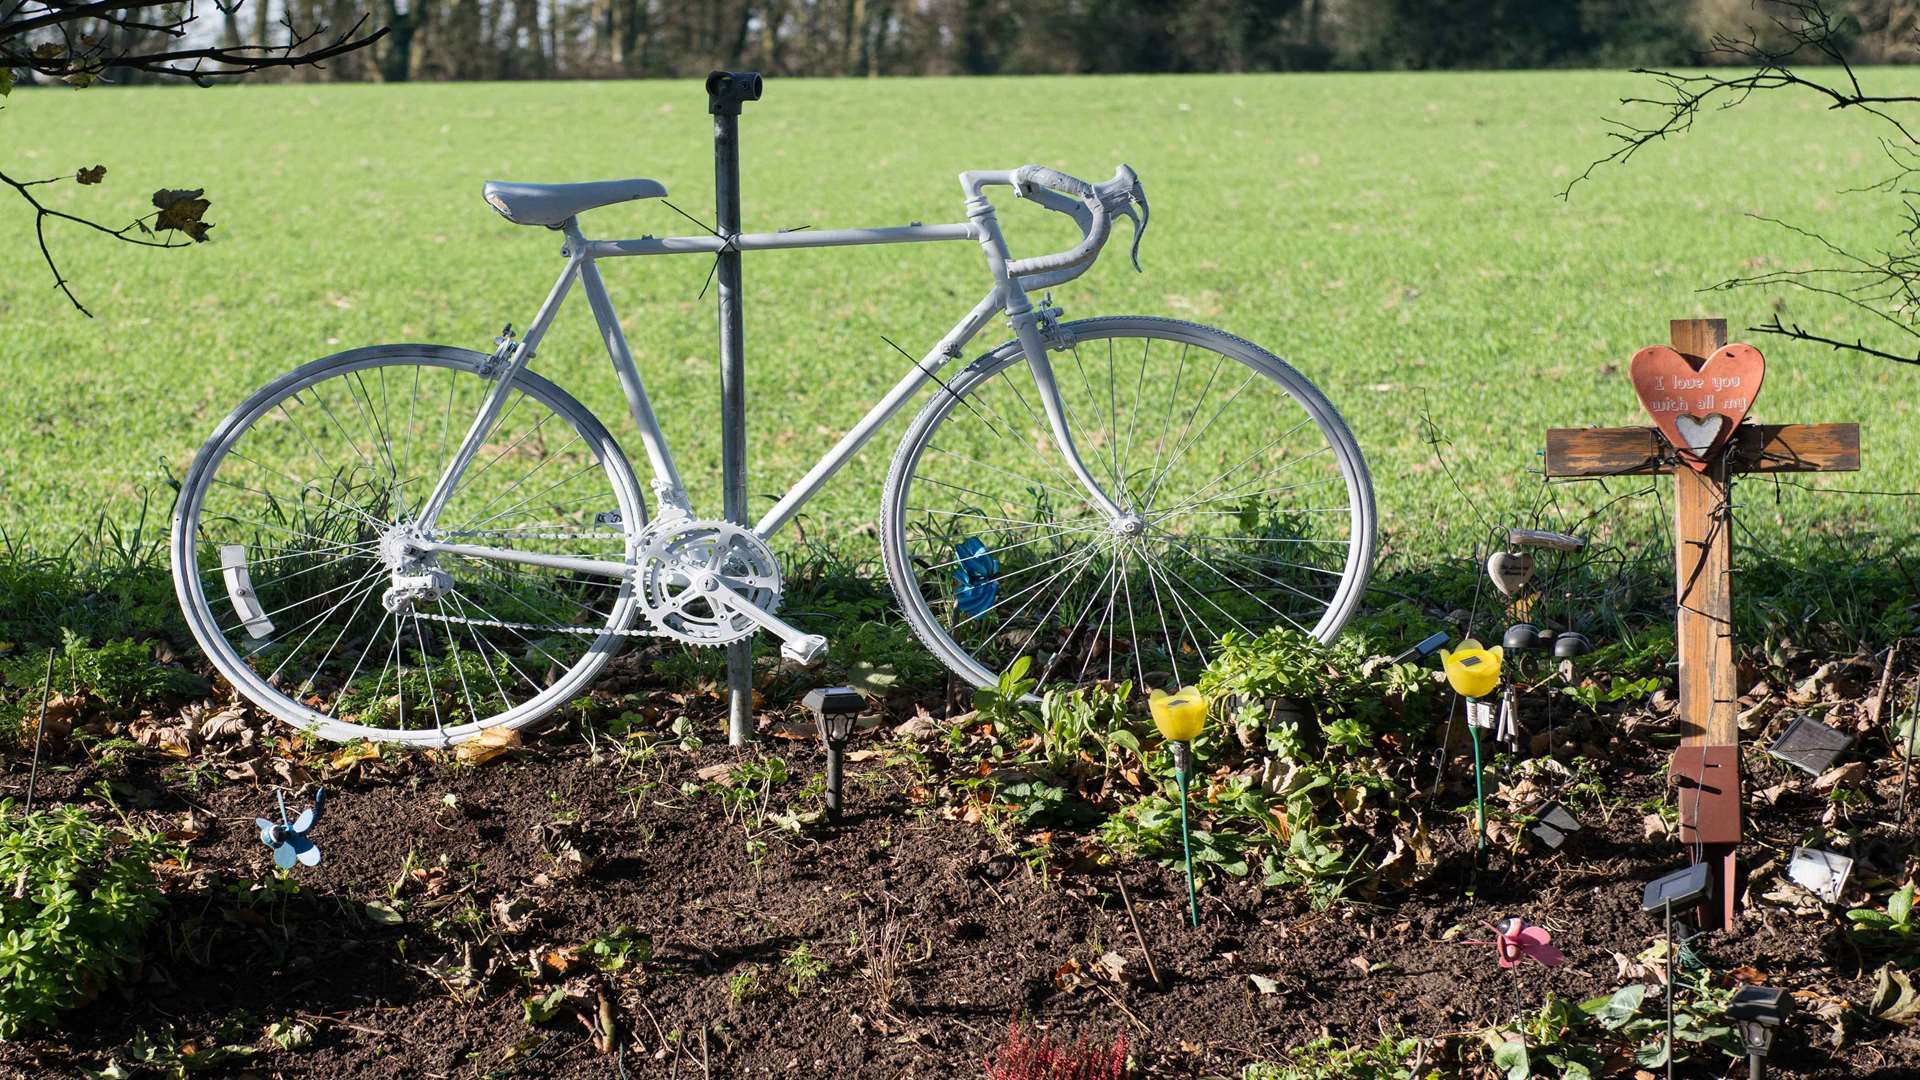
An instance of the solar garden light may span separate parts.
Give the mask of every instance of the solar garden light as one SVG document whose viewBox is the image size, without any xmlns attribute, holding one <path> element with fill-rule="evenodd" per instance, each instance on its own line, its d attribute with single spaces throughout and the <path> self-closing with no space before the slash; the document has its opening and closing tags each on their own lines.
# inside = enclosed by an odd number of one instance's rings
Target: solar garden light
<svg viewBox="0 0 1920 1080">
<path fill-rule="evenodd" d="M 1664 916 L 1666 953 L 1665 970 L 1667 1077 L 1671 1080 L 1674 1031 L 1674 966 L 1675 960 L 1674 909 L 1689 910 L 1705 903 L 1712 894 L 1712 880 L 1709 863 L 1699 862 L 1649 882 L 1643 893 L 1643 913 L 1661 912 Z"/>
<path fill-rule="evenodd" d="M 1186 687 L 1173 694 L 1155 689 L 1149 696 L 1149 707 L 1156 726 L 1168 745 L 1174 761 L 1181 802 L 1181 829 L 1189 898 L 1190 925 L 1198 927 L 1197 894 L 1195 889 L 1188 823 L 1188 788 L 1191 771 L 1191 741 L 1201 733 L 1205 723 L 1209 702 L 1196 688 Z"/>
<path fill-rule="evenodd" d="M 1764 1064 L 1774 1038 L 1776 1028 L 1785 1022 L 1794 1010 L 1794 999 L 1781 987 L 1743 986 L 1734 994 L 1726 1010 L 1727 1016 L 1736 1022 L 1748 1057 L 1750 1080 L 1761 1080 L 1764 1074 Z"/>
<path fill-rule="evenodd" d="M 1479 737 L 1480 717 L 1490 711 L 1479 699 L 1492 692 L 1500 683 L 1503 649 L 1500 645 L 1488 650 L 1475 639 L 1467 638 L 1457 650 L 1441 650 L 1440 655 L 1448 682 L 1455 691 L 1468 699 L 1468 729 L 1472 740 L 1475 768 L 1477 844 L 1476 864 L 1484 853 L 1486 834 L 1486 817 L 1484 807 L 1484 784 Z"/>
<path fill-rule="evenodd" d="M 837 822 L 842 814 L 842 751 L 852 734 L 858 714 L 863 710 L 865 703 L 861 694 L 849 686 L 814 688 L 803 697 L 803 705 L 814 714 L 818 731 L 827 753 L 826 784 L 826 819 Z"/>
</svg>

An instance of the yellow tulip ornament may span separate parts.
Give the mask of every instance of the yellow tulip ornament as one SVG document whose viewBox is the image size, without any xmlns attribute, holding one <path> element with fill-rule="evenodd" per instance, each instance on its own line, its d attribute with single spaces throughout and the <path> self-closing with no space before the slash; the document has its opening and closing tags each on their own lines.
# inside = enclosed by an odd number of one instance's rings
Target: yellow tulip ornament
<svg viewBox="0 0 1920 1080">
<path fill-rule="evenodd" d="M 1191 742 L 1204 728 L 1209 706 L 1209 700 L 1194 687 L 1184 687 L 1174 694 L 1155 689 L 1149 696 L 1149 708 L 1157 728 L 1167 741 L 1175 763 L 1177 781 L 1181 797 L 1181 827 L 1189 896 L 1190 923 L 1198 927 L 1197 903 L 1188 827 L 1188 789 L 1191 767 Z"/>
<path fill-rule="evenodd" d="M 1491 692 L 1500 682 L 1503 654 L 1503 647 L 1484 648 L 1476 639 L 1465 639 L 1458 650 L 1441 650 L 1440 654 L 1444 671 L 1452 688 L 1463 696 L 1477 699 Z"/>
<path fill-rule="evenodd" d="M 1456 692 L 1469 699 L 1479 699 L 1492 692 L 1499 684 L 1502 674 L 1503 649 L 1499 646 L 1488 649 L 1472 638 L 1467 638 L 1456 651 L 1441 650 L 1442 665 L 1449 683 Z M 1476 701 L 1470 701 L 1468 730 L 1472 740 L 1475 768 L 1477 842 L 1476 853 L 1476 868 L 1485 851 L 1486 818 L 1479 732 L 1480 726 L 1474 722 L 1474 710 L 1487 708 Z"/>
</svg>

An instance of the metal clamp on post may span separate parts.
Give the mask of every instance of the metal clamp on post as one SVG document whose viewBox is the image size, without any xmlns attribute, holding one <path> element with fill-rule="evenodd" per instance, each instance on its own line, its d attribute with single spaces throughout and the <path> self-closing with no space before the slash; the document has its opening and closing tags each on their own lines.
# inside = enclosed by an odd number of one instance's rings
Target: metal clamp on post
<svg viewBox="0 0 1920 1080">
<path fill-rule="evenodd" d="M 709 98 L 709 114 L 737 116 L 741 114 L 741 105 L 745 102 L 760 100 L 763 89 L 763 80 L 758 72 L 731 72 L 715 70 L 706 77 L 705 85 Z"/>
</svg>

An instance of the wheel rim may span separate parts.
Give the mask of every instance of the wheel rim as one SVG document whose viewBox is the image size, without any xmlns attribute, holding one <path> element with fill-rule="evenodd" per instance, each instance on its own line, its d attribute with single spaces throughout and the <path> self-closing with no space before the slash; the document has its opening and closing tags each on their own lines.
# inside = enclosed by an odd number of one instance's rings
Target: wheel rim
<svg viewBox="0 0 1920 1080">
<path fill-rule="evenodd" d="M 988 685 L 1023 655 L 1041 683 L 1131 680 L 1137 685 L 1193 681 L 1226 632 L 1249 636 L 1279 625 L 1329 641 L 1352 615 L 1370 567 L 1374 535 L 1371 487 L 1357 448 L 1331 404 L 1291 368 L 1257 347 L 1204 327 L 1156 319 L 1110 319 L 1067 325 L 1072 347 L 1052 353 L 1053 370 L 1082 459 L 1114 500 L 1133 513 L 1115 523 L 1086 496 L 1057 449 L 1016 346 L 1009 344 L 976 362 L 922 411 L 897 455 L 884 509 L 889 568 L 910 619 L 933 651 L 974 684 Z"/>
<path fill-rule="evenodd" d="M 634 608 L 631 582 L 607 582 L 536 567 L 417 550 L 412 543 L 433 539 L 627 562 L 644 510 L 625 459 L 603 427 L 565 393 L 531 374 L 517 378 L 493 428 L 432 531 L 421 530 L 415 516 L 494 381 L 476 376 L 484 357 L 460 349 L 369 349 L 319 361 L 278 381 L 235 411 L 203 449 L 182 488 L 174 529 L 175 582 L 194 634 L 220 670 L 252 701 L 281 718 L 329 737 L 424 743 L 453 743 L 493 726 L 518 726 L 545 714 L 586 684 L 617 648 Z"/>
</svg>

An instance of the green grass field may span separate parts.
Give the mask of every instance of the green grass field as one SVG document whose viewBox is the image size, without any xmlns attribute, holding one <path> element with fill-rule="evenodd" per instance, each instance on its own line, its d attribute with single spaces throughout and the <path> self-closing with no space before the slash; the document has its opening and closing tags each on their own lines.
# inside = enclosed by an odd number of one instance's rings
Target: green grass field
<svg viewBox="0 0 1920 1080">
<path fill-rule="evenodd" d="M 1818 249 L 1748 214 L 1817 225 L 1839 241 L 1872 248 L 1894 223 L 1887 199 L 1836 194 L 1882 175 L 1874 128 L 1796 99 L 1759 100 L 1556 199 L 1561 186 L 1607 146 L 1601 118 L 1643 83 L 1609 72 L 777 82 L 743 120 L 747 229 L 961 220 L 956 172 L 1037 161 L 1100 180 L 1123 160 L 1141 173 L 1155 209 L 1138 276 L 1116 242 L 1093 274 L 1056 294 L 1070 318 L 1103 313 L 1166 314 L 1221 325 L 1290 359 L 1329 392 L 1367 451 L 1392 548 L 1414 558 L 1466 548 L 1479 520 L 1435 464 L 1417 417 L 1430 413 L 1480 515 L 1501 520 L 1540 498 L 1537 452 L 1546 426 L 1640 422 L 1623 366 L 1635 348 L 1663 340 L 1668 317 L 1721 313 L 1743 328 L 1772 312 L 1840 337 L 1873 332 L 1866 317 L 1809 296 L 1697 291 L 1729 275 L 1808 262 Z M 711 218 L 709 121 L 697 83 L 266 87 L 15 93 L 3 114 L 8 171 L 35 177 L 106 163 L 104 186 L 43 189 L 75 209 L 113 220 L 133 216 L 156 186 L 207 188 L 215 243 L 155 253 L 55 225 L 55 250 L 98 319 L 82 319 L 51 289 L 18 200 L 0 200 L 6 247 L 0 356 L 0 527 L 46 546 L 67 540 L 103 512 L 122 518 L 196 447 L 234 403 L 279 372 L 319 355 L 377 341 L 434 341 L 485 349 L 503 322 L 526 323 L 560 266 L 555 234 L 506 224 L 478 198 L 481 180 L 655 177 L 692 213 Z M 746 266 L 753 491 L 782 491 L 903 369 L 883 333 L 919 355 L 987 286 L 976 247 L 957 244 L 756 254 Z M 718 510 L 713 296 L 697 300 L 710 261 L 689 256 L 608 264 L 609 284 L 698 505 Z M 1864 422 L 1866 470 L 1820 482 L 1883 490 L 1920 488 L 1920 432 L 1911 421 L 1916 371 L 1756 338 L 1773 363 L 1759 419 Z M 1910 534 L 1906 500 L 1846 498 L 1791 489 L 1746 498 L 1753 541 L 1790 546 L 1812 532 Z M 582 300 L 573 299 L 535 363 L 623 431 L 624 409 Z M 872 520 L 894 434 L 880 438 L 813 508 L 816 533 Z M 696 229 L 656 202 L 590 214 L 592 235 L 680 234 Z M 1065 246 L 1065 221 L 1019 206 L 1002 214 L 1018 255 Z M 1657 510 L 1644 498 L 1609 513 L 1615 529 L 1650 524 Z M 1920 88 L 1920 72 L 1871 72 L 1888 92 Z M 1604 498 L 1595 484 L 1558 492 L 1569 508 Z"/>
</svg>

